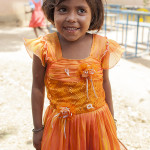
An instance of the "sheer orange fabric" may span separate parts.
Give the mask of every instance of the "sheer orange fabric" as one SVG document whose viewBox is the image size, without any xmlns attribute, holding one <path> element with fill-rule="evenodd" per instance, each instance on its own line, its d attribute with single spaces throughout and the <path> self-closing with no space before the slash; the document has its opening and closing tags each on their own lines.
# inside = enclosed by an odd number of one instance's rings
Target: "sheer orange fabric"
<svg viewBox="0 0 150 150">
<path fill-rule="evenodd" d="M 126 149 L 117 138 L 116 130 L 115 125 L 113 118 L 105 101 L 105 93 L 103 87 L 103 69 L 108 69 L 114 66 L 119 60 L 122 54 L 123 50 L 116 42 L 95 34 L 93 36 L 93 42 L 91 50 L 90 56 L 84 59 L 78 60 L 65 59 L 62 56 L 61 48 L 57 34 L 58 33 L 53 33 L 40 38 L 31 40 L 25 39 L 25 44 L 28 51 L 33 53 L 38 56 L 41 60 L 43 65 L 46 66 L 45 83 L 47 91 L 47 96 L 50 101 L 50 104 L 47 109 L 44 116 L 44 123 L 45 127 L 42 142 L 42 150 L 124 150 Z"/>
</svg>

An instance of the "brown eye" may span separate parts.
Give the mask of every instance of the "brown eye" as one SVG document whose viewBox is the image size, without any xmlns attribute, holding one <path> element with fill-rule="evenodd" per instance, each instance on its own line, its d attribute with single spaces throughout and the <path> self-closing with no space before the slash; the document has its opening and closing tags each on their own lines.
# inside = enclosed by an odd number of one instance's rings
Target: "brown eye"
<svg viewBox="0 0 150 150">
<path fill-rule="evenodd" d="M 81 13 L 85 13 L 87 12 L 83 9 L 79 9 L 78 12 L 78 13 L 83 14 Z"/>
<path fill-rule="evenodd" d="M 58 11 L 62 13 L 64 13 L 68 10 L 65 8 L 60 8 Z"/>
</svg>

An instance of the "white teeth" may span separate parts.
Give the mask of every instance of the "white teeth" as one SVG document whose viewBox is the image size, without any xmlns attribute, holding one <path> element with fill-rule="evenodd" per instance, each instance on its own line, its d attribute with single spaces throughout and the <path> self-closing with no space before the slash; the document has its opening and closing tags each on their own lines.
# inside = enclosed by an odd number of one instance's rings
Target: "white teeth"
<svg viewBox="0 0 150 150">
<path fill-rule="evenodd" d="M 65 28 L 68 30 L 77 30 L 77 28 Z"/>
</svg>

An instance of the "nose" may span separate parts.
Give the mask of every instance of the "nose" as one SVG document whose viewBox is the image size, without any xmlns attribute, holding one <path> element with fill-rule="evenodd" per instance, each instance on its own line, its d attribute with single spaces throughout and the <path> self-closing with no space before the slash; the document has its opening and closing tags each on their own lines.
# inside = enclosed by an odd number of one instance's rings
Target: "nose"
<svg viewBox="0 0 150 150">
<path fill-rule="evenodd" d="M 75 11 L 72 11 L 67 15 L 66 20 L 67 22 L 71 22 L 72 23 L 76 22 L 77 19 L 77 15 Z"/>
</svg>

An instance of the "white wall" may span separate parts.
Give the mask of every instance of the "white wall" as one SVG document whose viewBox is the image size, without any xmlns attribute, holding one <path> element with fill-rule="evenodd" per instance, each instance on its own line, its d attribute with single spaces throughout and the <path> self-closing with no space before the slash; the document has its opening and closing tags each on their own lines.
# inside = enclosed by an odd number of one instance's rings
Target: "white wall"
<svg viewBox="0 0 150 150">
<path fill-rule="evenodd" d="M 25 20 L 25 5 L 28 4 L 28 0 L 0 0 L 0 23 L 15 23 L 19 25 L 20 25 L 24 24 Z"/>
</svg>

